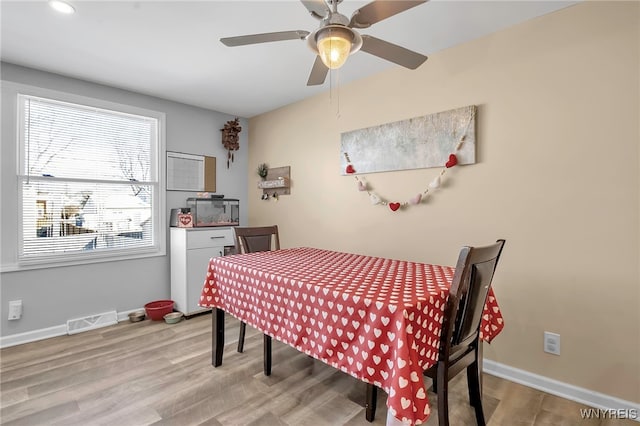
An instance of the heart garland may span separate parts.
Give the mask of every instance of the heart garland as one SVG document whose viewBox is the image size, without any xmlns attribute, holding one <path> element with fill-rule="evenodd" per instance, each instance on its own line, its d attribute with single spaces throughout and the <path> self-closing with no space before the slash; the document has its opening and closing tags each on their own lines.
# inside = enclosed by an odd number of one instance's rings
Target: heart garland
<svg viewBox="0 0 640 426">
<path fill-rule="evenodd" d="M 356 180 L 358 191 L 365 192 L 369 195 L 370 202 L 374 205 L 383 205 L 387 206 L 394 212 L 409 205 L 418 205 L 422 203 L 430 193 L 439 188 L 442 183 L 442 178 L 447 170 L 458 164 L 458 159 L 455 153 L 461 149 L 466 139 L 468 129 L 476 113 L 476 108 L 474 107 L 469 118 L 465 131 L 458 142 L 453 153 L 450 154 L 441 172 L 428 184 L 426 189 L 422 192 L 417 194 L 407 202 L 388 202 L 369 189 L 368 183 L 364 179 L 357 176 L 355 167 L 352 163 L 347 152 L 343 153 L 347 162 L 347 165 L 345 170 L 346 174 L 353 174 Z"/>
</svg>

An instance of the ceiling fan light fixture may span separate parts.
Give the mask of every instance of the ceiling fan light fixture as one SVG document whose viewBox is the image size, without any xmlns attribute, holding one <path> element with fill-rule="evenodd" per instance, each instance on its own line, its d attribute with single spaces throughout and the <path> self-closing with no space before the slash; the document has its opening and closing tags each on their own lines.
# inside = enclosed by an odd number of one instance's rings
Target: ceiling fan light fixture
<svg viewBox="0 0 640 426">
<path fill-rule="evenodd" d="M 320 57 L 324 64 L 330 69 L 337 69 L 343 66 L 351 52 L 352 42 L 351 32 L 335 28 L 325 28 L 317 34 L 317 46 Z"/>
<path fill-rule="evenodd" d="M 344 65 L 349 55 L 359 50 L 362 44 L 362 39 L 358 34 L 346 27 L 333 25 L 322 28 L 315 34 L 316 46 L 319 55 L 323 63 L 330 69 L 337 69 Z"/>
<path fill-rule="evenodd" d="M 220 41 L 227 46 L 237 46 L 296 39 L 305 40 L 308 46 L 316 55 L 306 86 L 314 86 L 323 84 L 330 69 L 337 69 L 344 65 L 348 57 L 361 49 L 370 54 L 410 69 L 417 69 L 428 57 L 372 36 L 361 36 L 355 28 L 367 28 L 376 23 L 424 3 L 429 0 L 393 1 L 374 0 L 354 12 L 350 19 L 338 12 L 338 5 L 344 0 L 302 0 L 303 4 L 313 17 L 320 20 L 319 27 L 311 33 L 303 30 L 273 32 L 221 38 Z"/>
</svg>

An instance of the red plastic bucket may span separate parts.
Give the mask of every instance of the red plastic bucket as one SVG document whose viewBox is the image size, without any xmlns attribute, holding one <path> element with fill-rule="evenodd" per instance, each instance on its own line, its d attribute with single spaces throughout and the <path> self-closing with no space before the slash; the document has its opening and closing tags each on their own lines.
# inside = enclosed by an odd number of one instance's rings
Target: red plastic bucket
<svg viewBox="0 0 640 426">
<path fill-rule="evenodd" d="M 174 301 L 170 300 L 160 300 L 156 301 L 150 302 L 144 305 L 145 311 L 148 318 L 155 321 L 159 321 L 163 320 L 164 315 L 172 312 L 174 305 Z"/>
</svg>

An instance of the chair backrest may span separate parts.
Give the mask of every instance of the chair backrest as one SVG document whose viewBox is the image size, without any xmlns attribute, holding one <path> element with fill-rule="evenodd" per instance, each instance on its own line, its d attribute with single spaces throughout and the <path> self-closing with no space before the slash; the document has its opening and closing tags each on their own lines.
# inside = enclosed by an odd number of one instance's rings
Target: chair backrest
<svg viewBox="0 0 640 426">
<path fill-rule="evenodd" d="M 482 247 L 462 247 L 457 264 L 444 314 L 440 347 L 440 356 L 448 358 L 452 354 L 458 352 L 460 346 L 469 346 L 478 339 L 483 311 L 496 267 L 504 245 L 505 240 L 500 239 L 494 244 Z"/>
<path fill-rule="evenodd" d="M 264 251 L 279 250 L 280 248 L 278 228 L 275 224 L 274 226 L 254 227 L 235 227 L 234 229 L 236 237 L 236 253 L 250 253 Z"/>
</svg>

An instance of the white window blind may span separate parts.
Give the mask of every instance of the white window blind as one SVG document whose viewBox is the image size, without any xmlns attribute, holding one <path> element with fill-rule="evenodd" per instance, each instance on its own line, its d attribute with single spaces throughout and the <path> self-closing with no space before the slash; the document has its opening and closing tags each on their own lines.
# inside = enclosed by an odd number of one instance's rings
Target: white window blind
<svg viewBox="0 0 640 426">
<path fill-rule="evenodd" d="M 76 258 L 83 259 L 155 251 L 159 250 L 159 167 L 158 118 L 76 104 L 26 95 L 18 95 L 20 144 L 19 173 L 20 240 L 18 258 L 24 262 Z"/>
</svg>

